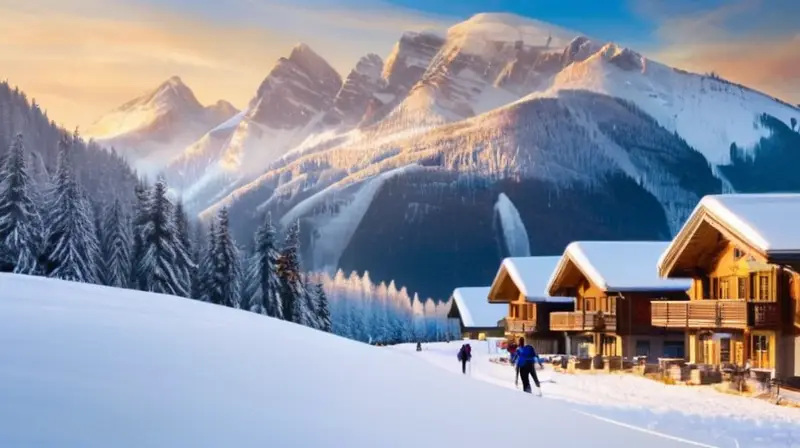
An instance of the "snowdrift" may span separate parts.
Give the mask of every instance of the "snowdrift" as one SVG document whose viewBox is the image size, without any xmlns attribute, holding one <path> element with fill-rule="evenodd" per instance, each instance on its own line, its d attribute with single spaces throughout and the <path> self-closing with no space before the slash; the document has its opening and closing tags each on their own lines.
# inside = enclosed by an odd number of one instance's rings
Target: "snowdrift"
<svg viewBox="0 0 800 448">
<path fill-rule="evenodd" d="M 571 410 L 567 405 L 544 398 L 538 398 L 443 371 L 415 358 L 414 354 L 373 347 L 266 317 L 183 298 L 0 273 L 0 338 L 2 350 L 0 373 L 0 446 L 196 446 L 374 447 L 503 446 L 519 442 L 520 438 L 537 438 L 537 444 L 568 440 L 570 446 L 589 442 L 596 446 L 676 446 L 676 442 L 604 422 Z"/>
</svg>

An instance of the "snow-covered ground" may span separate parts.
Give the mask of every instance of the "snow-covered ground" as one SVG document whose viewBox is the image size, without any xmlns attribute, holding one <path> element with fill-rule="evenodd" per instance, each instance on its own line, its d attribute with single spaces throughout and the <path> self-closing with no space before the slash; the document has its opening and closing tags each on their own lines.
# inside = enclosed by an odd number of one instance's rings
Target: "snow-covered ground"
<svg viewBox="0 0 800 448">
<path fill-rule="evenodd" d="M 538 371 L 544 398 L 534 403 L 534 407 L 549 409 L 555 404 L 568 403 L 574 410 L 669 435 L 690 439 L 708 446 L 727 447 L 800 447 L 800 409 L 776 406 L 763 401 L 720 393 L 708 387 L 671 386 L 628 374 L 565 374 L 555 372 L 546 364 L 545 369 Z M 469 378 L 515 390 L 514 370 L 509 366 L 489 362 L 490 358 L 498 356 L 492 342 L 470 341 L 473 348 L 473 361 Z M 462 341 L 448 343 L 425 344 L 422 353 L 415 352 L 415 344 L 405 344 L 392 348 L 405 353 L 410 353 L 432 364 L 461 376 L 461 367 L 455 356 Z M 583 431 L 569 432 L 568 441 L 572 437 L 580 437 Z"/>
<path fill-rule="evenodd" d="M 538 444 L 568 446 L 583 444 L 598 447 L 645 446 L 652 448 L 693 445 L 685 441 L 614 424 L 583 413 L 572 404 L 540 398 L 449 373 L 424 361 L 437 360 L 453 362 L 455 344 L 422 354 L 374 347 L 254 314 L 176 297 L 0 273 L 0 446 L 119 447 L 227 447 L 478 447 L 528 444 L 526 437 Z M 476 362 L 475 377 L 490 363 Z M 672 428 L 672 433 L 681 433 L 684 428 Z"/>
</svg>

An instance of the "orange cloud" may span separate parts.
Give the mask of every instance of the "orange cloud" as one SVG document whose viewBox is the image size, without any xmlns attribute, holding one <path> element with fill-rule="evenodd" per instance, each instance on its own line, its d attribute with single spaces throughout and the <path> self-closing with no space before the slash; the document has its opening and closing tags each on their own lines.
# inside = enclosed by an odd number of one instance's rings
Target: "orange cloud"
<svg viewBox="0 0 800 448">
<path fill-rule="evenodd" d="M 796 37 L 792 39 L 781 39 L 763 40 L 756 42 L 734 42 L 673 46 L 665 48 L 657 54 L 656 58 L 675 66 L 697 72 L 716 72 L 725 78 L 763 91 L 793 104 L 800 104 L 800 38 Z"/>
<path fill-rule="evenodd" d="M 277 59 L 287 55 L 293 45 L 300 41 L 308 43 L 342 73 L 346 73 L 362 55 L 370 51 L 388 51 L 403 30 L 394 27 L 418 28 L 428 26 L 430 22 L 421 21 L 416 27 L 411 16 L 385 16 L 384 27 L 375 28 L 380 19 L 371 20 L 363 13 L 354 15 L 349 24 L 371 38 L 359 39 L 358 34 L 330 36 L 320 31 L 325 23 L 343 22 L 344 12 L 328 11 L 305 12 L 283 5 L 283 9 L 266 9 L 256 0 L 249 0 L 253 16 L 282 14 L 288 19 L 290 14 L 308 21 L 315 20 L 318 25 L 300 28 L 297 32 L 276 31 L 266 27 L 236 23 L 225 24 L 178 14 L 165 9 L 148 9 L 124 0 L 39 0 L 29 3 L 25 0 L 0 0 L 0 65 L 3 69 L 2 76 L 20 87 L 41 104 L 56 121 L 68 127 L 87 126 L 104 113 L 156 86 L 172 75 L 180 75 L 204 104 L 225 99 L 243 108 Z"/>
<path fill-rule="evenodd" d="M 727 3 L 715 8 L 697 11 L 681 10 L 680 6 L 688 7 L 689 3 L 676 2 L 671 4 L 654 0 L 638 0 L 639 12 L 659 23 L 655 34 L 663 45 L 652 54 L 654 58 L 677 67 L 701 73 L 714 71 L 726 79 L 746 85 L 795 104 L 800 103 L 800 36 L 795 23 L 791 29 L 779 11 L 793 11 L 792 0 L 739 0 Z M 681 11 L 677 13 L 669 9 Z"/>
</svg>

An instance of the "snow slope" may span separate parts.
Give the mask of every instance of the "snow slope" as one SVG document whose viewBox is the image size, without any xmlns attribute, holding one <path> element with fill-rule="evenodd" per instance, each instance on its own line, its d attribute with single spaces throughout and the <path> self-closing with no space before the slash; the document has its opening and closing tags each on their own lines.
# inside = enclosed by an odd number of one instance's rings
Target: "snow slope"
<svg viewBox="0 0 800 448">
<path fill-rule="evenodd" d="M 576 426 L 583 431 L 570 434 L 570 442 L 602 447 L 635 446 L 661 447 L 692 446 L 646 432 L 630 430 L 577 412 L 570 406 L 556 401 L 536 401 L 530 396 L 449 374 L 396 350 L 374 347 L 254 314 L 176 297 L 0 273 L 2 362 L 0 368 L 0 446 L 137 446 L 160 447 L 264 446 L 375 447 L 507 446 L 518 443 L 520 435 L 507 429 L 537 425 L 537 441 L 555 443 Z M 475 409 L 516 409 L 520 412 L 483 412 L 478 425 L 463 423 L 475 420 Z M 297 347 L 315 347 L 312 360 Z"/>
<path fill-rule="evenodd" d="M 533 408 L 547 408 L 556 403 L 569 403 L 584 413 L 600 419 L 609 420 L 669 436 L 693 440 L 695 446 L 727 448 L 749 447 L 768 448 L 800 446 L 800 409 L 775 406 L 767 402 L 720 393 L 707 386 L 671 386 L 628 374 L 568 374 L 556 373 L 546 364 L 545 370 L 537 370 L 544 396 L 544 404 Z M 471 379 L 514 389 L 514 370 L 508 366 L 491 363 L 489 359 L 499 357 L 493 342 L 471 341 L 472 349 Z M 460 365 L 456 360 L 456 353 L 460 344 L 425 344 L 421 353 L 415 352 L 415 344 L 405 344 L 391 348 L 428 362 L 452 373 L 454 377 L 461 377 Z M 579 438 L 586 433 L 582 430 L 570 432 L 567 439 L 558 446 L 579 446 L 577 441 L 573 444 L 573 437 Z M 621 441 L 620 446 L 636 446 L 634 442 Z M 683 446 L 678 440 L 671 440 L 669 446 Z"/>
</svg>

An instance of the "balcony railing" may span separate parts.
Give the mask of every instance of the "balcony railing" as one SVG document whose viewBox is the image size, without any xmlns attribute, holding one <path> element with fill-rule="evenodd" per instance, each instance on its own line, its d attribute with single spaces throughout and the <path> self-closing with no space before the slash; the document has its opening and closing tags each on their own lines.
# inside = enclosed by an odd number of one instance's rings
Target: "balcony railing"
<svg viewBox="0 0 800 448">
<path fill-rule="evenodd" d="M 748 327 L 767 328 L 779 326 L 780 320 L 779 310 L 777 302 L 748 302 L 741 300 L 698 300 L 696 301 L 663 301 L 651 302 L 651 317 L 652 325 L 656 327 L 673 328 L 707 329 L 711 328 L 732 329 L 743 329 Z"/>
<path fill-rule="evenodd" d="M 577 311 L 575 312 L 554 312 L 550 313 L 550 329 L 553 331 L 616 331 L 616 315 L 594 311 Z"/>
<path fill-rule="evenodd" d="M 506 319 L 506 331 L 511 332 L 518 333 L 533 332 L 537 330 L 536 325 L 537 324 L 536 320 L 514 320 Z"/>
</svg>

